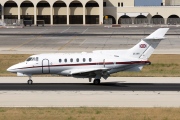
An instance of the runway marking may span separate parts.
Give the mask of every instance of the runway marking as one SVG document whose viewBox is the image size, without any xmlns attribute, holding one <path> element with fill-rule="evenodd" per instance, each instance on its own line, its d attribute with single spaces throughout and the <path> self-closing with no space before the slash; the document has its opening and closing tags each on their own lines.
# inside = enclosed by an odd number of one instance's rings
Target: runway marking
<svg viewBox="0 0 180 120">
<path fill-rule="evenodd" d="M 49 29 L 46 29 L 44 30 L 37 33 L 42 33 L 48 30 Z"/>
<path fill-rule="evenodd" d="M 79 46 L 83 45 L 87 39 L 85 39 Z"/>
<path fill-rule="evenodd" d="M 69 28 L 61 32 L 62 33 L 70 29 L 72 27 L 70 26 Z"/>
<path fill-rule="evenodd" d="M 12 51 L 28 43 L 33 41 L 38 38 L 42 36 L 40 35 L 38 36 L 33 38 L 17 46 L 10 49 L 8 50 L 11 51 Z"/>
<path fill-rule="evenodd" d="M 70 40 L 58 49 L 59 51 L 63 49 L 64 48 L 78 37 L 76 36 L 74 37 L 72 37 L 74 38 Z"/>
<path fill-rule="evenodd" d="M 88 28 L 81 33 L 82 34 L 84 34 L 88 29 Z"/>
</svg>

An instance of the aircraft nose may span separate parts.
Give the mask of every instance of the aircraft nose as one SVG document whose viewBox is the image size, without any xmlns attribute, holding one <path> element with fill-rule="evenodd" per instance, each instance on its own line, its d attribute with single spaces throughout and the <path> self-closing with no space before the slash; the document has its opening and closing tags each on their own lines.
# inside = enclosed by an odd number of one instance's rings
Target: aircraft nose
<svg viewBox="0 0 180 120">
<path fill-rule="evenodd" d="M 15 70 L 14 66 L 12 66 L 8 68 L 7 71 L 10 72 L 15 72 Z"/>
<path fill-rule="evenodd" d="M 12 70 L 12 68 L 10 67 L 6 70 L 9 72 L 13 71 Z"/>
</svg>

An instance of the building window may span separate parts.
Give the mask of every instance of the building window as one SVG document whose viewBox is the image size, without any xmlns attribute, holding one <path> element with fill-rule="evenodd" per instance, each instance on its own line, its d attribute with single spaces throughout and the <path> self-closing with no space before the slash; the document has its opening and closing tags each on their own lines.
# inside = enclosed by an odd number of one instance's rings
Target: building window
<svg viewBox="0 0 180 120">
<path fill-rule="evenodd" d="M 120 7 L 120 3 L 118 1 L 118 7 Z"/>
<path fill-rule="evenodd" d="M 91 60 L 93 59 L 89 58 L 89 62 L 93 61 Z"/>
<path fill-rule="evenodd" d="M 106 7 L 106 2 L 103 2 L 103 7 Z"/>
<path fill-rule="evenodd" d="M 63 60 L 59 59 L 59 63 L 63 62 L 61 61 Z"/>
<path fill-rule="evenodd" d="M 73 62 L 73 59 L 71 57 L 70 62 Z"/>
<path fill-rule="evenodd" d="M 77 58 L 76 61 L 79 62 L 79 58 Z"/>
<path fill-rule="evenodd" d="M 64 59 L 64 62 L 67 62 L 67 59 Z"/>
<path fill-rule="evenodd" d="M 84 57 L 83 60 L 84 63 L 86 61 Z"/>
<path fill-rule="evenodd" d="M 123 2 L 121 2 L 121 7 L 123 7 Z"/>
</svg>

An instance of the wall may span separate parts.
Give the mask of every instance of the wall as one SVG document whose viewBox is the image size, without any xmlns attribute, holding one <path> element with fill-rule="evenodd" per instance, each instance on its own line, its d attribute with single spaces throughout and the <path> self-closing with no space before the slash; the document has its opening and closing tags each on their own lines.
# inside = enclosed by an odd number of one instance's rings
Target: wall
<svg viewBox="0 0 180 120">
<path fill-rule="evenodd" d="M 50 7 L 38 7 L 37 10 L 37 15 L 50 15 Z"/>
<path fill-rule="evenodd" d="M 34 7 L 21 7 L 21 15 L 27 15 L 28 12 L 28 15 L 34 15 Z"/>
<path fill-rule="evenodd" d="M 83 15 L 83 7 L 70 7 L 70 14 L 68 15 Z"/>
<path fill-rule="evenodd" d="M 122 4 L 120 3 L 123 2 L 123 6 L 132 6 L 130 7 L 134 6 L 134 0 L 104 0 L 102 1 L 106 2 L 106 7 L 118 7 L 118 3 Z"/>
<path fill-rule="evenodd" d="M 180 0 L 171 0 L 171 5 L 180 5 Z"/>
<path fill-rule="evenodd" d="M 117 9 L 117 12 L 122 12 L 126 13 L 131 12 L 137 12 L 141 13 L 142 11 L 146 13 L 146 12 L 150 14 L 150 16 L 152 16 L 157 15 L 157 14 L 162 16 L 164 18 L 168 18 L 170 15 L 175 14 L 179 16 L 180 16 L 180 11 L 179 13 L 180 7 L 166 6 L 159 6 L 157 7 L 127 7 L 121 8 L 121 7 Z"/>
<path fill-rule="evenodd" d="M 86 7 L 86 15 L 99 15 L 99 7 Z"/>
<path fill-rule="evenodd" d="M 67 15 L 67 7 L 54 7 L 53 12 L 54 14 L 52 15 Z"/>
<path fill-rule="evenodd" d="M 9 14 L 14 15 L 18 15 L 18 8 L 16 7 L 5 7 L 4 10 L 4 15 L 11 15 Z"/>
<path fill-rule="evenodd" d="M 163 5 L 166 6 L 170 6 L 171 4 L 171 0 L 163 0 Z"/>
</svg>

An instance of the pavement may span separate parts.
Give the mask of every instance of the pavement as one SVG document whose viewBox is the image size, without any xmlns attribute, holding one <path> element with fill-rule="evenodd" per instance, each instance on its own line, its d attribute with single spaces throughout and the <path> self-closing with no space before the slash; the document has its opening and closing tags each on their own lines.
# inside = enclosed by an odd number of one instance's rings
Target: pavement
<svg viewBox="0 0 180 120">
<path fill-rule="evenodd" d="M 164 77 L 126 77 L 111 77 L 106 80 L 101 80 L 101 84 L 99 85 L 93 85 L 93 82 L 89 83 L 88 79 L 79 79 L 68 77 L 34 77 L 32 78 L 33 82 L 33 85 L 28 85 L 27 82 L 28 77 L 1 77 L 0 80 L 0 90 L 22 90 L 35 91 L 39 91 L 43 90 L 48 91 L 55 90 L 62 91 L 66 90 L 67 91 L 114 91 L 180 91 L 180 81 L 179 77 Z"/>
<path fill-rule="evenodd" d="M 106 28 L 102 26 L 51 26 L 46 27 L 26 27 L 22 29 L 0 29 L 0 54 L 29 54 L 52 53 L 58 53 L 91 52 L 94 50 L 107 50 L 128 49 L 132 47 L 136 44 L 143 38 L 144 38 L 159 28 L 154 27 L 150 28 Z M 180 42 L 179 38 L 180 34 L 180 29 L 177 27 L 173 27 L 168 31 L 167 36 L 166 34 L 167 39 L 163 40 L 153 54 L 180 54 L 179 45 L 180 47 Z"/>
<path fill-rule="evenodd" d="M 108 34 L 115 35 L 127 35 L 147 35 L 151 33 L 156 30 L 156 29 L 161 28 L 161 26 L 153 27 L 121 27 L 115 28 L 117 27 L 112 28 L 104 27 L 102 24 L 101 26 L 97 25 L 65 25 L 61 26 L 54 26 L 38 27 L 34 26 L 30 27 L 25 27 L 21 29 L 19 28 L 14 28 L 4 29 L 6 28 L 0 29 L 0 35 L 14 35 L 12 34 L 19 35 L 58 35 L 60 36 L 64 34 L 71 35 L 92 35 L 104 35 Z M 170 35 L 179 35 L 180 33 L 179 25 L 179 27 L 163 26 L 162 27 L 166 27 L 170 28 L 170 29 L 167 34 Z"/>
<path fill-rule="evenodd" d="M 80 79 L 60 77 L 34 77 L 33 79 L 35 84 L 31 85 L 28 85 L 25 83 L 27 79 L 26 77 L 0 77 L 0 98 L 1 96 L 0 103 L 0 107 L 180 107 L 180 101 L 179 103 L 180 95 L 180 81 L 178 77 L 162 77 L 158 78 L 144 77 L 135 77 L 130 78 L 126 77 L 118 78 L 109 78 L 108 81 L 103 81 L 102 85 L 98 85 L 96 86 L 87 82 L 89 81 L 85 79 Z"/>
</svg>

